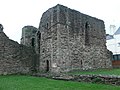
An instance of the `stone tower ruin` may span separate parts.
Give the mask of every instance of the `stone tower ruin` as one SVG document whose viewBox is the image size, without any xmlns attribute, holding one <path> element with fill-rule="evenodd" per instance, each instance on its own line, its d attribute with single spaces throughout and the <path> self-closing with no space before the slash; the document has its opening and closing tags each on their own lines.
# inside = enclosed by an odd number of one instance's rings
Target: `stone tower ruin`
<svg viewBox="0 0 120 90">
<path fill-rule="evenodd" d="M 36 33 L 38 30 L 36 27 L 30 26 L 24 26 L 22 29 L 22 33 L 21 44 L 31 47 L 35 47 L 35 43 Z"/>
<path fill-rule="evenodd" d="M 39 26 L 39 30 L 37 31 L 36 42 L 37 53 L 38 53 L 40 57 L 39 59 L 40 64 L 39 69 L 40 71 L 59 72 L 65 72 L 78 69 L 86 70 L 89 69 L 106 68 L 110 68 L 112 67 L 111 60 L 111 52 L 107 50 L 106 45 L 106 41 L 105 36 L 106 38 L 104 22 L 102 20 L 83 14 L 77 11 L 64 6 L 58 4 L 58 5 L 49 9 L 45 12 L 43 13 Z"/>
</svg>

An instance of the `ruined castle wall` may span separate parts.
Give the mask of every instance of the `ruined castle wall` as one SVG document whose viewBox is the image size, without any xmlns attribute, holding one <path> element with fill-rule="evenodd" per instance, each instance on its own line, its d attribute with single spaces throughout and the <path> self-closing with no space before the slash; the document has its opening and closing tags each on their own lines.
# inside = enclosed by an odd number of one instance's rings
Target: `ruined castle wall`
<svg viewBox="0 0 120 90">
<path fill-rule="evenodd" d="M 84 52 L 83 47 L 82 47 L 84 43 L 84 32 L 85 31 L 81 30 L 82 22 L 80 21 L 81 15 L 78 14 L 80 13 L 75 13 L 74 10 L 73 10 L 66 8 L 60 7 L 59 10 L 59 23 L 60 21 L 58 29 L 59 35 L 59 44 L 60 48 L 59 46 L 60 54 L 59 52 L 61 59 L 60 57 L 61 64 L 61 68 L 62 70 L 60 71 L 67 71 L 71 70 L 75 68 L 80 68 L 78 69 L 82 68 L 82 64 Z"/>
<path fill-rule="evenodd" d="M 50 67 L 51 67 L 51 63 L 50 65 L 51 61 L 51 58 L 52 54 L 51 56 L 52 49 L 52 45 L 51 47 L 52 41 L 52 36 L 51 29 L 48 29 L 52 27 L 50 27 L 51 25 L 51 15 L 50 11 L 48 12 L 47 12 L 43 14 L 43 18 L 42 19 L 39 27 L 41 31 L 40 30 L 41 35 L 40 46 L 40 68 L 39 66 L 40 71 L 46 71 L 47 69 L 47 60 L 49 63 L 48 62 L 49 66 Z"/>
<path fill-rule="evenodd" d="M 58 32 L 59 34 L 58 27 L 59 29 L 58 24 L 58 11 L 56 7 L 52 9 L 50 9 L 46 12 L 43 15 L 41 19 L 40 26 L 39 28 L 41 33 L 41 40 L 40 44 L 41 42 L 40 47 L 41 47 L 40 50 L 41 48 L 40 53 L 40 70 L 42 71 L 46 71 L 55 72 L 59 71 L 59 70 L 61 66 L 61 62 L 60 60 L 61 56 L 59 54 L 59 37 Z M 50 70 L 47 70 L 48 69 Z"/>
<path fill-rule="evenodd" d="M 8 74 L 23 73 L 30 73 L 35 70 L 36 66 L 35 62 L 36 64 L 37 60 L 36 62 L 36 56 L 34 50 L 25 46 L 21 45 L 16 42 L 9 39 L 5 34 L 6 33 L 0 32 L 0 74 Z"/>
<path fill-rule="evenodd" d="M 60 72 L 69 71 L 75 69 L 86 69 L 105 68 L 110 68 L 111 66 L 111 60 L 110 62 L 111 57 L 109 56 L 109 52 L 106 47 L 105 42 L 106 44 L 105 37 L 105 30 L 104 23 L 103 21 L 81 13 L 77 11 L 69 9 L 69 8 L 59 5 L 56 6 L 46 11 L 43 15 L 41 19 L 40 26 L 39 28 L 41 32 L 41 44 L 40 63 L 40 67 L 42 67 L 42 70 L 46 70 L 48 68 L 47 61 L 48 59 L 49 63 L 49 71 L 54 72 Z"/>
<path fill-rule="evenodd" d="M 60 22 L 58 29 L 60 35 L 59 36 L 59 42 L 60 48 L 59 46 L 60 53 L 58 54 L 62 54 L 61 57 L 60 61 L 63 61 L 62 65 L 61 63 L 61 68 L 65 68 L 61 71 L 68 70 L 68 71 L 71 69 L 88 69 L 105 68 L 110 68 L 111 66 L 111 57 L 108 57 L 108 51 L 105 44 L 106 43 L 105 36 L 105 28 L 104 23 L 103 21 L 89 16 L 81 13 L 77 11 L 69 9 L 65 7 L 60 7 L 59 10 L 59 18 L 58 22 Z"/>
</svg>

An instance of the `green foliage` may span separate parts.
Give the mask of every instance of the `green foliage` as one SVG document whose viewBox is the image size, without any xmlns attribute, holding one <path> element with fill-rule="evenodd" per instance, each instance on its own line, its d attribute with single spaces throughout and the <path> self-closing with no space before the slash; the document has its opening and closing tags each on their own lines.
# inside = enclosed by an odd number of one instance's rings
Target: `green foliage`
<svg viewBox="0 0 120 90">
<path fill-rule="evenodd" d="M 14 75 L 10 75 L 12 76 L 0 76 L 0 90 L 120 90 L 120 87 L 116 86 L 105 85 L 99 84 L 85 83 L 79 82 L 63 81 L 53 80 L 45 78 L 38 77 L 26 76 Z"/>
</svg>

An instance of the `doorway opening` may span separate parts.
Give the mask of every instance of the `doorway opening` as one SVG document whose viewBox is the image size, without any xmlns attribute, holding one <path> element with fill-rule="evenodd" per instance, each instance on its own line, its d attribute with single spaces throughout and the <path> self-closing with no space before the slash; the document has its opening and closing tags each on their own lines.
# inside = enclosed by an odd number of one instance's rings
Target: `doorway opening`
<svg viewBox="0 0 120 90">
<path fill-rule="evenodd" d="M 48 73 L 49 69 L 49 61 L 47 59 L 46 63 L 47 65 L 46 70 Z"/>
</svg>

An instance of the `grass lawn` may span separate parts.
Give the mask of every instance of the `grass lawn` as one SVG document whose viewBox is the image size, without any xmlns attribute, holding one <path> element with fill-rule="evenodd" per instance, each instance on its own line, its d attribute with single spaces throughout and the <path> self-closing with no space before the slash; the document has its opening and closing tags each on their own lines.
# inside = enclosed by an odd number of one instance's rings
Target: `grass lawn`
<svg viewBox="0 0 120 90">
<path fill-rule="evenodd" d="M 0 76 L 0 90 L 120 90 L 120 87 L 116 86 L 105 85 L 99 84 L 83 83 L 79 82 L 63 81 L 53 80 L 45 78 L 34 77 L 30 76 L 22 76 L 16 75 L 12 75 L 10 76 Z"/>
<path fill-rule="evenodd" d="M 92 74 L 99 75 L 97 74 L 108 75 L 120 75 L 120 69 L 97 69 L 99 70 L 86 71 L 75 71 L 68 73 L 71 74 L 77 74 L 75 75 L 80 74 Z"/>
</svg>

